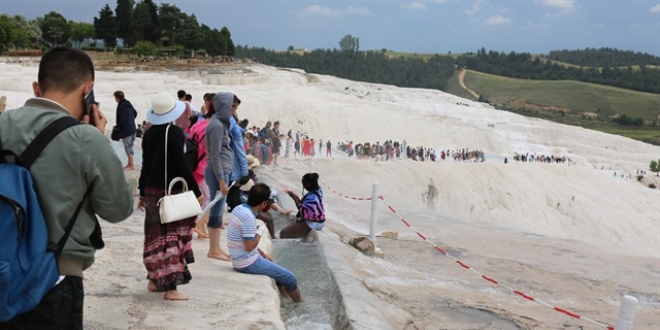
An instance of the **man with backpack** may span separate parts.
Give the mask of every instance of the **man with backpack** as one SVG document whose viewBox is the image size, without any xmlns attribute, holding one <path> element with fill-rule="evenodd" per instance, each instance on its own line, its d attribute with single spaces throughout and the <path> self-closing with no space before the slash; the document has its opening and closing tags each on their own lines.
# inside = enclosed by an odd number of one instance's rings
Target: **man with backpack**
<svg viewBox="0 0 660 330">
<path fill-rule="evenodd" d="M 3 265 L 0 276 L 0 329 L 83 329 L 83 271 L 93 264 L 95 251 L 104 247 L 96 214 L 107 221 L 117 223 L 129 217 L 133 210 L 133 199 L 131 187 L 125 177 L 121 162 L 103 133 L 107 122 L 105 117 L 95 105 L 86 106 L 86 96 L 90 95 L 94 84 L 94 66 L 88 55 L 81 51 L 57 46 L 44 54 L 39 65 L 38 82 L 33 82 L 34 98 L 28 100 L 22 108 L 5 112 L 0 118 L 0 225 L 5 239 L 0 242 L 0 261 Z"/>
</svg>

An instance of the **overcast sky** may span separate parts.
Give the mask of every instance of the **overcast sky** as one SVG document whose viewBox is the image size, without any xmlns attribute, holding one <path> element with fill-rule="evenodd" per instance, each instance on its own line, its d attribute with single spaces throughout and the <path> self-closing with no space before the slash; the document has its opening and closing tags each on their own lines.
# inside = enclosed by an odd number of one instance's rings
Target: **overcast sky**
<svg viewBox="0 0 660 330">
<path fill-rule="evenodd" d="M 236 44 L 284 50 L 291 44 L 297 48 L 338 48 L 338 42 L 347 33 L 359 37 L 361 49 L 390 49 L 398 51 L 425 53 L 459 53 L 476 50 L 481 47 L 507 52 L 512 50 L 542 53 L 557 49 L 573 49 L 589 47 L 612 47 L 660 55 L 660 0 L 447 0 L 425 1 L 305 1 L 293 0 L 177 1 L 154 1 L 175 4 L 185 12 L 196 14 L 199 22 L 217 28 L 228 27 Z M 69 20 L 92 22 L 93 18 L 107 2 L 114 9 L 117 1 L 77 0 L 0 0 L 0 12 L 12 15 L 19 14 L 31 19 L 53 10 L 61 13 Z"/>
</svg>

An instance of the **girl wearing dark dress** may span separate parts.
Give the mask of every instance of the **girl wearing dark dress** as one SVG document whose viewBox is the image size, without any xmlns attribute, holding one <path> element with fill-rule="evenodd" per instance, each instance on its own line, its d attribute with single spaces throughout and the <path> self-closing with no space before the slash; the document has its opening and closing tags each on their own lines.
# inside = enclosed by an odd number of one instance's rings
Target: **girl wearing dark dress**
<svg viewBox="0 0 660 330">
<path fill-rule="evenodd" d="M 187 296 L 177 290 L 178 285 L 187 284 L 192 277 L 187 265 L 194 262 L 191 240 L 195 226 L 196 217 L 181 220 L 165 224 L 161 224 L 158 202 L 165 194 L 170 182 L 177 177 L 184 178 L 190 190 L 194 192 L 201 204 L 203 197 L 184 156 L 184 137 L 182 129 L 171 123 L 178 118 L 185 109 L 185 105 L 166 93 L 159 93 L 152 101 L 152 108 L 148 110 L 147 119 L 152 125 L 144 135 L 142 143 L 143 155 L 143 162 L 139 180 L 140 201 L 137 208 L 146 212 L 144 227 L 145 235 L 143 261 L 147 270 L 148 290 L 154 292 L 165 292 L 164 298 L 168 300 L 189 300 Z M 174 187 L 172 194 L 181 192 L 183 188 L 180 184 Z M 166 138 L 167 140 L 167 161 L 165 157 Z M 167 180 L 164 176 L 167 165 Z"/>
</svg>

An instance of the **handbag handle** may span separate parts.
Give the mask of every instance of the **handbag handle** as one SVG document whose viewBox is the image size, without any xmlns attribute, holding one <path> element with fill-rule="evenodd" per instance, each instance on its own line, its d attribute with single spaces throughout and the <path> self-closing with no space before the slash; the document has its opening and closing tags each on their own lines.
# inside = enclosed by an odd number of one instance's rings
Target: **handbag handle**
<svg viewBox="0 0 660 330">
<path fill-rule="evenodd" d="M 168 188 L 167 194 L 170 195 L 172 194 L 172 190 L 175 184 L 179 182 L 182 182 L 183 186 L 183 192 L 185 192 L 189 190 L 188 188 L 187 181 L 181 177 L 176 177 L 178 178 L 173 179 L 170 184 Z"/>
<path fill-rule="evenodd" d="M 168 147 L 169 129 L 171 125 L 171 123 L 168 125 L 166 129 L 165 144 L 165 182 L 164 187 L 168 187 L 167 181 L 168 176 L 167 175 Z M 171 194 L 170 193 L 170 189 L 169 189 L 164 193 L 167 195 Z"/>
</svg>

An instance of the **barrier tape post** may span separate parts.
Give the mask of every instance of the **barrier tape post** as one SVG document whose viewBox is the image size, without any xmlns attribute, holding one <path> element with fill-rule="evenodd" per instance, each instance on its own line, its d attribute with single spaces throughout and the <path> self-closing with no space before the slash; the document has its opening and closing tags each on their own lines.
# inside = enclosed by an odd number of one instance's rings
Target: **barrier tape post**
<svg viewBox="0 0 660 330">
<path fill-rule="evenodd" d="M 376 240 L 377 218 L 378 196 L 378 183 L 374 182 L 372 185 L 372 197 L 371 206 L 370 229 L 370 239 L 373 243 L 376 249 Z"/>
<path fill-rule="evenodd" d="M 618 318 L 615 328 L 615 330 L 631 330 L 638 303 L 638 299 L 632 296 L 626 295 L 624 297 L 619 311 Z"/>
</svg>

